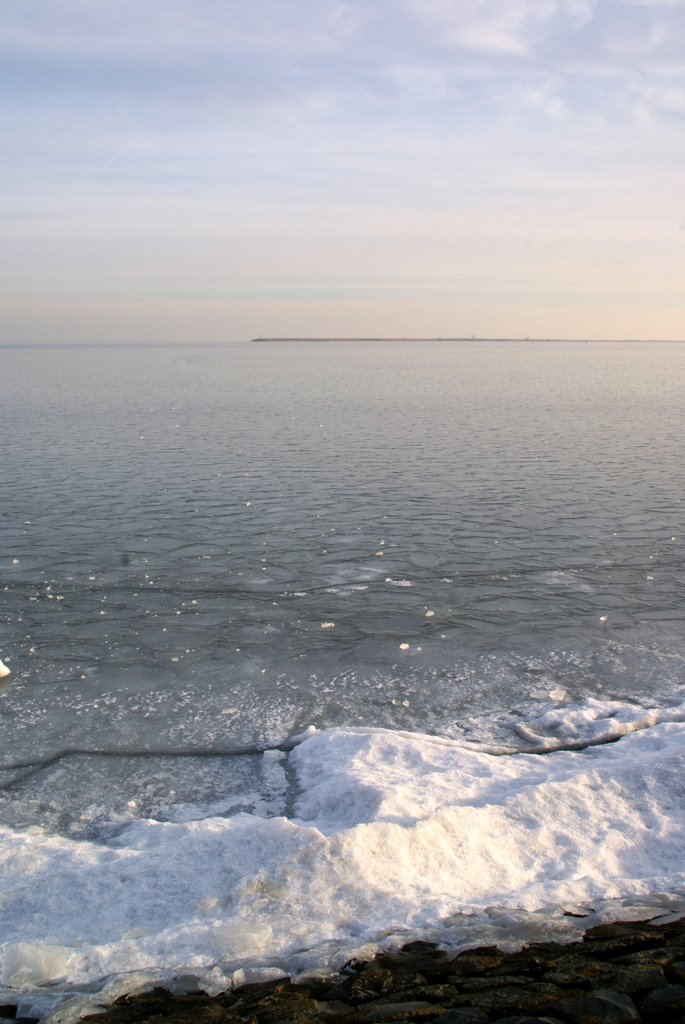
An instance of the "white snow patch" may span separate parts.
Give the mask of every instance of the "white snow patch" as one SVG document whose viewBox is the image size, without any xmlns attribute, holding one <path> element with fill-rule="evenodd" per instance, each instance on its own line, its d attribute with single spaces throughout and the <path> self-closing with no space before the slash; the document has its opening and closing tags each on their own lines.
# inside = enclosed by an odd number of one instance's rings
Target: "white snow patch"
<svg viewBox="0 0 685 1024">
<path fill-rule="evenodd" d="M 291 817 L 263 817 L 247 813 L 182 822 L 135 821 L 108 845 L 0 826 L 0 985 L 57 996 L 71 986 L 96 985 L 104 977 L 171 977 L 186 973 L 223 988 L 254 972 L 334 970 L 358 952 L 423 936 L 455 945 L 476 945 L 502 935 L 519 946 L 532 936 L 578 933 L 582 925 L 563 917 L 564 907 L 596 907 L 599 899 L 645 905 L 685 889 L 685 706 L 653 709 L 590 700 L 579 706 L 556 708 L 518 728 L 522 738 L 544 754 L 480 750 L 440 737 L 378 729 L 334 729 L 308 733 L 287 757 L 296 796 Z"/>
</svg>

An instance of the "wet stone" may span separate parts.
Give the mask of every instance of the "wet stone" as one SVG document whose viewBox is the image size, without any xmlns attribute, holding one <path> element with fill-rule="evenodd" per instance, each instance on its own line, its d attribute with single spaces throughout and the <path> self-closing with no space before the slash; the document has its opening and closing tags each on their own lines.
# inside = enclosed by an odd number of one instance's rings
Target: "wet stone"
<svg viewBox="0 0 685 1024">
<path fill-rule="evenodd" d="M 656 1024 L 666 1024 L 671 1021 L 681 1020 L 685 1012 L 685 985 L 665 985 L 652 991 L 642 1000 L 640 1007 L 644 1020 Z"/>
<path fill-rule="evenodd" d="M 135 996 L 124 996 L 117 1000 L 106 1014 L 107 1020 L 113 1024 L 125 1024 L 163 1017 L 167 1022 L 193 1020 L 210 1024 L 227 1019 L 226 1007 L 223 1002 L 212 1000 L 205 993 L 175 996 L 160 987 Z M 85 1021 L 97 1017 L 84 1017 Z"/>
<path fill-rule="evenodd" d="M 544 980 L 557 985 L 596 989 L 618 990 L 629 994 L 642 993 L 666 983 L 664 972 L 660 964 L 640 963 L 628 965 L 618 964 L 614 961 L 607 962 L 596 961 L 578 956 L 569 958 L 556 969 L 545 974 Z"/>
<path fill-rule="evenodd" d="M 403 989 L 429 985 L 437 983 L 441 983 L 444 979 L 444 975 L 435 973 L 429 978 L 424 974 L 407 969 L 396 968 L 391 971 L 393 978 L 393 991 L 398 991 Z"/>
<path fill-rule="evenodd" d="M 285 994 L 277 994 L 248 1008 L 255 1014 L 261 1024 L 280 1024 L 285 1020 L 293 1022 L 319 1021 L 322 1015 L 317 1001 L 307 996 L 303 993 L 292 992 Z"/>
<path fill-rule="evenodd" d="M 333 1001 L 317 1001 L 317 1010 L 320 1016 L 325 1019 L 334 1018 L 339 1018 L 351 1015 L 354 1011 L 354 1007 L 344 1002 L 335 1000 Z"/>
<path fill-rule="evenodd" d="M 639 965 L 640 966 L 649 964 L 659 966 L 663 968 L 669 963 L 676 959 L 678 954 L 675 953 L 666 945 L 643 950 L 622 956 L 614 959 L 613 963 L 618 965 L 627 966 Z"/>
<path fill-rule="evenodd" d="M 507 958 L 505 953 L 495 947 L 482 947 L 477 949 L 469 950 L 459 954 L 452 966 L 453 974 L 458 975 L 465 975 L 482 976 L 495 971 L 506 963 Z"/>
<path fill-rule="evenodd" d="M 683 935 L 683 941 L 668 941 L 663 948 L 663 953 L 668 956 L 669 962 L 685 960 L 685 935 Z M 658 953 L 659 949 L 652 952 Z"/>
<path fill-rule="evenodd" d="M 612 975 L 612 967 L 600 961 L 596 961 L 587 956 L 571 952 L 564 957 L 558 958 L 551 969 L 544 974 L 544 981 L 555 985 L 579 988 L 590 988 L 594 985 L 601 984 L 602 980 Z"/>
<path fill-rule="evenodd" d="M 414 943 L 400 950 L 381 954 L 370 962 L 353 962 L 336 977 L 301 979 L 295 984 L 289 979 L 253 984 L 211 998 L 200 991 L 177 997 L 161 989 L 121 999 L 98 1017 L 98 1024 L 334 1024 L 391 1024 L 396 1021 L 454 1024 L 632 1024 L 677 1024 L 685 1020 L 685 920 L 658 929 L 636 922 L 593 929 L 585 941 L 571 944 L 539 943 L 509 955 L 491 947 L 467 951 L 454 958 L 427 943 Z"/>
<path fill-rule="evenodd" d="M 513 1016 L 515 1017 L 500 1018 L 495 1024 L 562 1024 L 559 1018 L 535 1016 Z"/>
<path fill-rule="evenodd" d="M 401 950 L 390 953 L 383 953 L 376 960 L 377 964 L 396 973 L 400 972 L 406 975 L 411 974 L 419 974 L 428 979 L 444 974 L 451 964 L 452 959 L 446 951 L 439 949 L 432 944 L 423 942 L 415 942 L 404 946 Z"/>
<path fill-rule="evenodd" d="M 569 990 L 541 983 L 537 983 L 531 986 L 497 988 L 456 997 L 460 1005 L 464 1005 L 468 1001 L 489 1015 L 491 1020 L 496 1020 L 502 1017 L 520 1015 L 548 1015 L 561 1001 L 569 997 Z M 587 993 L 578 992 L 573 995 L 583 995 Z"/>
<path fill-rule="evenodd" d="M 375 1002 L 370 1003 L 358 1008 L 353 1020 L 359 1024 L 372 1024 L 372 1022 L 417 1021 L 436 1019 L 444 1012 L 433 1004 L 417 1001 L 389 1003 L 384 1000 L 380 1005 Z"/>
<path fill-rule="evenodd" d="M 440 1004 L 445 1006 L 460 993 L 454 985 L 437 983 L 435 984 L 423 984 L 395 989 L 388 995 L 377 1000 L 378 1003 L 385 1002 L 398 1001 L 402 998 Z"/>
<path fill-rule="evenodd" d="M 273 995 L 280 995 L 289 991 L 294 987 L 291 978 L 281 978 L 264 982 L 255 982 L 246 984 L 235 990 L 233 994 L 236 999 L 240 1000 L 241 1005 L 246 1003 L 251 999 L 267 999 Z"/>
<path fill-rule="evenodd" d="M 629 996 L 619 992 L 607 991 L 597 991 L 592 994 L 562 1001 L 558 1008 L 558 1014 L 569 1024 L 629 1024 L 642 1020 L 634 1002 Z"/>
<path fill-rule="evenodd" d="M 497 975 L 484 978 L 465 978 L 460 980 L 459 985 L 460 991 L 466 993 L 490 991 L 500 988 L 509 988 L 523 986 L 532 984 L 529 978 L 506 975 Z"/>
<path fill-rule="evenodd" d="M 315 997 L 321 1000 L 333 1001 L 340 1000 L 346 1002 L 351 1001 L 352 985 L 352 978 L 348 977 L 330 980 L 326 983 L 316 986 Z"/>
<path fill-rule="evenodd" d="M 605 973 L 600 984 L 600 977 L 592 981 L 592 988 L 606 988 L 623 992 L 633 996 L 637 994 L 642 994 L 650 990 L 666 984 L 667 980 L 662 967 L 656 964 L 646 964 L 626 967 L 613 964 Z"/>
<path fill-rule="evenodd" d="M 618 923 L 601 925 L 589 930 L 585 935 L 583 942 L 583 951 L 592 957 L 602 959 L 610 959 L 638 951 L 663 945 L 665 938 L 664 932 L 654 927 L 645 926 L 641 927 L 627 923 Z"/>
<path fill-rule="evenodd" d="M 457 1008 L 448 1009 L 439 1019 L 440 1024 L 488 1024 L 488 1017 L 484 1012 L 474 1007 L 461 1007 Z"/>
<path fill-rule="evenodd" d="M 351 999 L 356 1002 L 374 998 L 391 992 L 395 985 L 395 979 L 393 973 L 387 968 L 371 964 L 361 969 L 352 980 L 351 987 Z"/>
<path fill-rule="evenodd" d="M 500 967 L 495 969 L 494 974 L 504 973 L 518 977 L 524 976 L 530 979 L 540 978 L 558 962 L 560 949 L 558 945 L 538 943 L 508 955 L 505 962 Z M 570 947 L 562 947 L 565 951 Z"/>
<path fill-rule="evenodd" d="M 667 965 L 665 972 L 667 979 L 670 983 L 685 985 L 685 960 L 676 960 Z"/>
</svg>

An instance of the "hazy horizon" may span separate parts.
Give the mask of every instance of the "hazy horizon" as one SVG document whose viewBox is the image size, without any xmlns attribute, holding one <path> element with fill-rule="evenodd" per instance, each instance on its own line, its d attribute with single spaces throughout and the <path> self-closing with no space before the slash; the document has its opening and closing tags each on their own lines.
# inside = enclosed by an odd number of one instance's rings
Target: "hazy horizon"
<svg viewBox="0 0 685 1024">
<path fill-rule="evenodd" d="M 356 336 L 344 337 L 325 336 L 318 337 L 308 336 L 239 338 L 218 340 L 140 338 L 136 339 L 107 339 L 72 341 L 52 340 L 34 340 L 19 342 L 0 341 L 0 349 L 91 348 L 162 348 L 169 347 L 182 348 L 186 347 L 211 348 L 259 343 L 287 344 L 292 343 L 332 344 L 339 343 L 375 343 L 420 344 L 424 343 L 509 344 L 560 344 L 581 345 L 585 344 L 604 345 L 681 345 L 685 339 L 675 338 L 610 338 L 476 337 L 427 337 Z"/>
<path fill-rule="evenodd" d="M 0 343 L 236 341 L 262 336 L 383 336 L 681 340 L 685 335 L 685 201 L 681 190 L 685 150 L 685 71 L 680 50 L 685 26 L 685 0 L 405 0 L 392 6 L 385 0 L 301 0 L 297 3 L 258 0 L 249 7 L 183 0 L 91 4 L 81 0 L 7 0 L 0 12 L 4 143 L 2 328 Z"/>
</svg>

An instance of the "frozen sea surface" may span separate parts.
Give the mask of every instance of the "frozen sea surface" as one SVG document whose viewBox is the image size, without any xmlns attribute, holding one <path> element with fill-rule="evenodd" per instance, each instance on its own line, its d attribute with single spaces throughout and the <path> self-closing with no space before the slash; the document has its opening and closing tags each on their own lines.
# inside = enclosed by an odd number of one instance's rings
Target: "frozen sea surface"
<svg viewBox="0 0 685 1024">
<path fill-rule="evenodd" d="M 0 830 L 1 877 L 0 934 L 12 937 L 0 943 L 0 996 L 14 1001 L 19 991 L 23 1012 L 45 1012 L 68 995 L 72 1002 L 57 1013 L 76 1012 L 103 988 L 110 994 L 156 980 L 189 979 L 216 993 L 248 979 L 339 969 L 349 959 L 420 937 L 458 948 L 496 941 L 513 948 L 532 938 L 578 939 L 582 927 L 603 919 L 685 913 L 685 705 L 649 710 L 589 700 L 584 705 L 549 712 L 527 723 L 521 737 L 538 753 L 477 748 L 440 737 L 392 730 L 340 728 L 310 733 L 289 752 L 274 750 L 261 754 L 259 770 L 270 791 L 271 806 L 228 814 L 234 807 L 179 808 L 175 820 L 139 819 L 103 841 L 66 838 L 37 827 Z"/>
<path fill-rule="evenodd" d="M 681 756 L 685 686 L 682 424 L 685 420 L 685 346 L 670 344 L 364 344 L 1 350 L 5 429 L 0 439 L 4 477 L 0 563 L 0 657 L 10 671 L 0 682 L 0 852 L 2 872 L 0 984 L 42 1013 L 66 995 L 133 986 L 146 978 L 195 977 L 216 988 L 257 973 L 335 968 L 357 952 L 423 935 L 462 945 L 547 934 L 572 936 L 600 917 L 671 912 L 683 895 Z"/>
</svg>

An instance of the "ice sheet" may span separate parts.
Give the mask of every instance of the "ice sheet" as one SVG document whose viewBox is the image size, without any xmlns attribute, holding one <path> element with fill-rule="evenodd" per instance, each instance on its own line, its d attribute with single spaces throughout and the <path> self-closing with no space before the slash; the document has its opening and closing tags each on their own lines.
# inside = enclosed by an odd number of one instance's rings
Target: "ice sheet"
<svg viewBox="0 0 685 1024">
<path fill-rule="evenodd" d="M 526 915 L 560 919 L 564 909 L 610 900 L 639 902 L 685 891 L 685 707 L 646 710 L 595 701 L 553 711 L 526 726 L 540 753 L 501 753 L 479 750 L 442 737 L 375 729 L 332 729 L 308 735 L 289 753 L 285 770 L 291 784 L 283 805 L 289 814 L 269 817 L 246 813 L 188 821 L 138 820 L 106 844 L 50 835 L 39 829 L 0 829 L 0 985 L 28 993 L 49 985 L 52 995 L 123 974 L 159 977 L 193 973 L 218 990 L 253 969 L 296 971 L 340 967 L 350 955 L 422 935 L 467 945 L 481 942 L 497 916 L 507 915 L 518 942 L 526 941 Z"/>
</svg>

